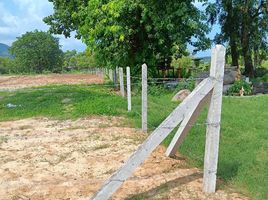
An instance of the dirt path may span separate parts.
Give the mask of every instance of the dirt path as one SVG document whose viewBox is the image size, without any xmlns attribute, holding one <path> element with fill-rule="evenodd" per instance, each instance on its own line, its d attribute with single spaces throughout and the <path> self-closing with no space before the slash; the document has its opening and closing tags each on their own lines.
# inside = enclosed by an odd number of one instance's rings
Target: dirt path
<svg viewBox="0 0 268 200">
<path fill-rule="evenodd" d="M 9 76 L 0 76 L 0 90 L 11 90 L 30 87 L 36 86 L 40 86 L 54 84 L 99 84 L 103 83 L 103 81 L 102 77 L 96 75 L 88 74 L 51 74 L 47 75 L 41 75 Z"/>
<path fill-rule="evenodd" d="M 123 163 L 145 138 L 145 135 L 135 129 L 125 127 L 119 124 L 120 118 L 96 117 L 73 121 L 69 120 L 65 121 L 50 120 L 45 118 L 39 119 L 28 119 L 16 121 L 4 122 L 0 122 L 0 200 L 7 200 L 83 200 L 87 199 L 93 195 L 101 185 L 114 171 L 120 167 Z M 202 193 L 202 173 L 196 168 L 187 168 L 184 158 L 176 159 L 171 159 L 164 156 L 164 147 L 159 147 L 123 186 L 113 197 L 113 199 L 208 199 L 247 199 L 235 193 L 227 193 L 223 191 L 219 191 L 215 194 L 210 195 Z"/>
</svg>

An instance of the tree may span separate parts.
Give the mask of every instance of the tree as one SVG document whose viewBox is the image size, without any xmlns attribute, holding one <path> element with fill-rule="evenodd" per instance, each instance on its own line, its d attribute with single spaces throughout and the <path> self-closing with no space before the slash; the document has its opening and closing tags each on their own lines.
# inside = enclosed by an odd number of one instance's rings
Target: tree
<svg viewBox="0 0 268 200">
<path fill-rule="evenodd" d="M 47 71 L 56 72 L 61 71 L 62 66 L 63 62 L 63 53 L 60 49 L 59 40 L 51 35 L 50 33 L 35 30 L 34 32 L 28 32 L 17 38 L 17 40 L 11 45 L 10 51 L 15 57 L 15 61 L 19 67 L 19 72 L 25 72 L 30 73 L 28 72 L 42 73 L 43 71 Z"/>
<path fill-rule="evenodd" d="M 77 54 L 76 50 L 66 50 L 68 51 L 64 52 L 64 65 L 62 65 L 66 68 L 67 67 L 76 67 L 76 61 L 75 57 Z"/>
<path fill-rule="evenodd" d="M 81 38 L 94 53 L 98 62 L 104 66 L 140 66 L 142 62 L 146 62 L 151 68 L 151 71 L 155 71 L 157 65 L 170 65 L 173 54 L 180 55 L 186 50 L 187 43 L 191 43 L 197 50 L 202 50 L 208 48 L 210 42 L 205 36 L 209 30 L 205 23 L 201 23 L 205 18 L 201 11 L 194 6 L 193 1 L 185 0 L 178 1 L 176 0 L 167 1 L 143 0 L 111 0 L 107 1 L 101 0 L 69 0 L 68 2 L 59 0 L 48 0 L 54 4 L 54 13 L 43 20 L 49 25 L 51 33 L 62 34 L 69 38 L 71 31 L 77 31 L 77 37 Z M 195 42 L 191 41 L 192 37 L 196 38 Z"/>
<path fill-rule="evenodd" d="M 77 54 L 75 58 L 77 63 L 77 68 L 80 69 L 85 69 L 94 68 L 98 66 L 97 61 L 96 63 L 95 55 L 91 52 L 87 50 L 86 51 L 81 53 Z"/>
<path fill-rule="evenodd" d="M 238 46 L 242 49 L 241 53 L 244 59 L 245 69 L 245 75 L 252 77 L 254 76 L 254 68 L 252 58 L 253 52 L 255 53 L 255 61 L 260 53 L 267 50 L 267 39 L 268 28 L 267 24 L 268 16 L 268 2 L 265 0 L 218 0 L 214 3 L 209 3 L 207 8 L 207 12 L 210 13 L 209 21 L 213 24 L 217 21 L 217 15 L 221 26 L 222 32 L 218 37 L 223 39 L 223 41 L 228 41 L 231 47 L 232 60 L 232 64 L 236 66 L 238 65 Z"/>
</svg>

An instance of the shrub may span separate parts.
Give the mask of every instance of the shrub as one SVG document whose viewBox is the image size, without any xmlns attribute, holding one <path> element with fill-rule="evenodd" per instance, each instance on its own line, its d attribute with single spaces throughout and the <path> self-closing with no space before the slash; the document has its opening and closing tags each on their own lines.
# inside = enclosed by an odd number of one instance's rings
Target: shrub
<svg viewBox="0 0 268 200">
<path fill-rule="evenodd" d="M 250 84 L 243 80 L 238 80 L 240 81 L 235 81 L 235 83 L 228 89 L 227 94 L 228 95 L 235 95 L 239 94 L 240 91 L 243 86 L 244 90 L 244 95 L 251 95 L 252 93 L 252 86 Z"/>
<path fill-rule="evenodd" d="M 170 91 L 166 88 L 165 87 L 162 83 L 161 85 L 159 84 L 150 84 L 148 88 L 148 94 L 155 96 L 163 95 L 164 94 L 169 92 Z"/>
<path fill-rule="evenodd" d="M 179 82 L 176 88 L 177 91 L 178 89 L 178 91 L 183 89 L 187 89 L 191 91 L 195 88 L 195 80 L 191 79 L 187 79 L 189 80 L 184 80 Z"/>
<path fill-rule="evenodd" d="M 264 82 L 268 82 L 268 73 L 266 74 L 260 78 L 260 81 Z"/>
</svg>

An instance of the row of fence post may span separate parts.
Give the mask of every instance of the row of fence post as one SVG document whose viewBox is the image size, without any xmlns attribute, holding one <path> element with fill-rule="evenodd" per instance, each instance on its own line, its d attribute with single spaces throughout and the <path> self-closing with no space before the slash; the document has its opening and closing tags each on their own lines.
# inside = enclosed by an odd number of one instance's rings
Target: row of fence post
<svg viewBox="0 0 268 200">
<path fill-rule="evenodd" d="M 148 86 L 147 79 L 147 65 L 143 63 L 142 68 L 142 74 L 141 78 L 142 86 L 142 106 L 141 110 L 142 114 L 141 113 L 142 119 L 142 130 L 146 133 L 148 128 L 147 123 L 147 84 Z M 110 69 L 105 71 L 106 74 L 109 78 L 114 84 L 117 89 L 118 87 L 118 75 L 119 77 L 119 85 L 120 93 L 122 97 L 125 97 L 125 93 L 124 76 L 124 69 L 121 67 L 116 67 L 114 70 Z M 127 95 L 128 111 L 132 111 L 131 89 L 131 78 L 130 67 L 126 67 L 126 73 Z"/>
</svg>

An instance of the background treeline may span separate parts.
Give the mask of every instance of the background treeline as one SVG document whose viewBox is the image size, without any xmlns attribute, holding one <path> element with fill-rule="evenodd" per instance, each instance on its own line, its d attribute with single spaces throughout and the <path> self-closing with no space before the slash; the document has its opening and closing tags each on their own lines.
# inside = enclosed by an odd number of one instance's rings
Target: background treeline
<svg viewBox="0 0 268 200">
<path fill-rule="evenodd" d="M 67 2 L 59 0 L 48 0 L 53 3 L 54 13 L 44 18 L 44 22 L 50 27 L 49 32 L 53 34 L 62 34 L 69 38 L 72 32 L 76 31 L 76 37 L 83 40 L 88 50 L 82 53 L 69 52 L 63 53 L 60 49 L 59 40 L 48 33 L 39 31 L 29 32 L 20 37 L 12 45 L 10 50 L 14 58 L 14 61 L 0 60 L 0 72 L 25 73 L 61 72 L 65 70 L 75 69 L 80 70 L 88 67 L 103 66 L 111 68 L 118 66 L 131 66 L 133 74 L 140 74 L 141 65 L 146 62 L 149 68 L 149 76 L 157 76 L 158 68 L 181 67 L 193 67 L 191 61 L 182 66 L 178 66 L 178 60 L 182 59 L 182 64 L 186 60 L 188 47 L 192 46 L 194 52 L 211 48 L 212 43 L 223 44 L 227 47 L 227 63 L 241 69 L 243 75 L 251 77 L 263 76 L 259 69 L 267 59 L 268 45 L 267 37 L 268 31 L 268 0 L 219 0 L 215 1 L 199 0 L 203 5 L 203 9 L 197 8 L 195 0 L 185 0 L 177 1 L 173 0 L 160 2 L 149 0 L 111 0 L 107 1 L 95 0 L 71 0 Z M 222 31 L 211 40 L 206 36 L 214 25 L 219 25 Z"/>
<path fill-rule="evenodd" d="M 0 57 L 0 74 L 20 74 L 43 73 L 59 73 L 74 70 L 84 70 L 92 67 L 96 67 L 96 64 L 94 56 L 90 51 L 86 51 L 78 54 L 75 50 L 71 51 L 63 52 L 60 47 L 58 38 L 57 38 L 46 32 L 35 30 L 37 31 L 32 32 L 28 32 L 24 34 L 15 41 L 9 49 L 11 56 L 9 57 Z"/>
</svg>

